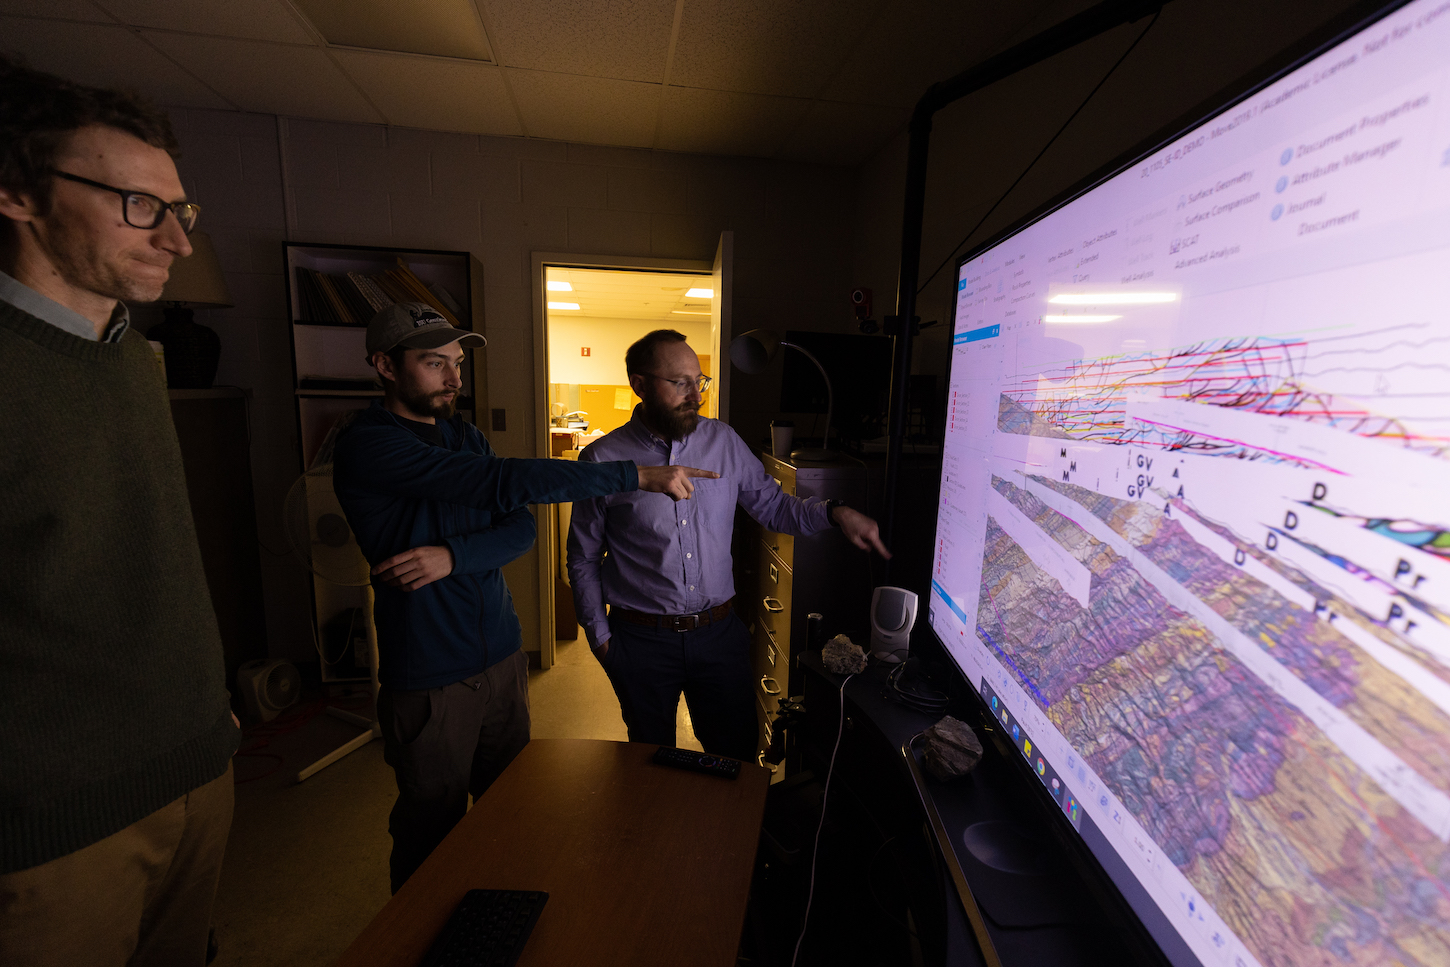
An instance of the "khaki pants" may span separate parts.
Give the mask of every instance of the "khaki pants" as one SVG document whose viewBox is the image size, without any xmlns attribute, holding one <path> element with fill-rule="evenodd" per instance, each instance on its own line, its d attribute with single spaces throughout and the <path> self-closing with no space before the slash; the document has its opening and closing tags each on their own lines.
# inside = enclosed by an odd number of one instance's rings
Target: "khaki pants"
<svg viewBox="0 0 1450 967">
<path fill-rule="evenodd" d="M 0 962 L 7 967 L 42 967 L 83 964 L 98 967 L 203 967 L 213 904 L 233 811 L 234 781 L 230 763 L 224 774 L 126 828 L 83 849 L 35 867 L 0 876 Z"/>
</svg>

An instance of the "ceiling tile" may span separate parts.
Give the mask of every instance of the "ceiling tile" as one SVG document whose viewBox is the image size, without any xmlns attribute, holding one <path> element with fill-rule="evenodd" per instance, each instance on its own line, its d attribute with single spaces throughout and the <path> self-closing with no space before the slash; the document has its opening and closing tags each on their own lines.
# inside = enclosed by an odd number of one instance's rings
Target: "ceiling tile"
<svg viewBox="0 0 1450 967">
<path fill-rule="evenodd" d="M 867 40 L 860 43 L 818 96 L 833 101 L 867 103 L 913 107 L 931 84 L 946 79 L 1025 37 L 1020 31 L 1050 4 L 969 4 L 954 0 L 893 0 L 871 21 Z"/>
<path fill-rule="evenodd" d="M 686 4 L 669 83 L 681 86 L 799 97 L 815 97 L 826 82 L 831 79 L 864 34 L 882 0 L 732 0 L 726 3 Z"/>
<path fill-rule="evenodd" d="M 663 81 L 676 0 L 616 0 L 607 4 L 591 0 L 486 0 L 488 26 L 502 64 L 512 67 L 659 83 Z"/>
<path fill-rule="evenodd" d="M 842 166 L 856 166 L 869 157 L 894 134 L 905 127 L 910 114 L 907 108 L 819 101 L 812 104 L 802 120 L 781 149 L 779 156 L 791 160 Z"/>
<path fill-rule="evenodd" d="M 411 55 L 337 50 L 332 54 L 393 125 L 463 133 L 514 136 L 523 134 L 515 111 L 510 103 L 500 70 L 494 65 Z"/>
<path fill-rule="evenodd" d="M 558 140 L 621 146 L 649 147 L 653 144 L 661 89 L 659 85 L 630 81 L 533 71 L 508 69 L 509 82 L 530 136 Z"/>
<path fill-rule="evenodd" d="M 394 0 L 292 0 L 330 44 L 487 61 L 494 59 L 473 0 L 430 0 L 400 4 Z"/>
<path fill-rule="evenodd" d="M 314 43 L 313 37 L 281 0 L 229 0 L 223 3 L 204 3 L 197 0 L 98 0 L 99 5 L 121 22 L 130 25 L 199 34 L 305 44 Z"/>
<path fill-rule="evenodd" d="M 3 14 L 7 16 L 27 16 L 88 22 L 113 23 L 113 19 L 89 0 L 3 0 Z"/>
<path fill-rule="evenodd" d="M 238 40 L 142 31 L 144 36 L 243 110 L 287 116 L 342 121 L 373 122 L 383 120 L 321 49 Z"/>
<path fill-rule="evenodd" d="M 800 122 L 810 102 L 799 99 L 670 87 L 665 90 L 657 149 L 699 153 L 769 157 L 775 154 Z"/>
<path fill-rule="evenodd" d="M 0 50 L 35 68 L 90 85 L 136 89 L 163 105 L 228 109 L 233 107 L 144 42 L 129 29 L 117 26 L 0 17 Z"/>
</svg>

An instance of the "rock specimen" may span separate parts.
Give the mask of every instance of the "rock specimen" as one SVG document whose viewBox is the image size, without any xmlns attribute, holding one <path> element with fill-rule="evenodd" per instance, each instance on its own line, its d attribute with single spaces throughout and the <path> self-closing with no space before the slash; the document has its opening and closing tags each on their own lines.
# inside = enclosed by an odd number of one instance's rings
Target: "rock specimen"
<svg viewBox="0 0 1450 967">
<path fill-rule="evenodd" d="M 822 651 L 822 662 L 827 671 L 839 675 L 855 674 L 865 670 L 867 662 L 864 650 L 842 634 L 836 636 L 826 643 Z"/>
<path fill-rule="evenodd" d="M 983 747 L 973 730 L 964 723 L 950 716 L 945 716 L 923 734 L 923 762 L 928 771 L 938 780 L 945 781 L 968 773 L 980 760 L 983 754 Z"/>
</svg>

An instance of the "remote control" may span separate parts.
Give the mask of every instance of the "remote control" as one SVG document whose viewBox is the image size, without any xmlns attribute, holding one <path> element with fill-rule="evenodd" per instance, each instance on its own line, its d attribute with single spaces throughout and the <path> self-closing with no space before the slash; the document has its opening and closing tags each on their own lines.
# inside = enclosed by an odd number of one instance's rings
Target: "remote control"
<svg viewBox="0 0 1450 967">
<path fill-rule="evenodd" d="M 654 763 L 666 766 L 700 772 L 728 779 L 736 779 L 740 773 L 741 761 L 730 758 L 676 748 L 661 746 L 653 756 Z"/>
</svg>

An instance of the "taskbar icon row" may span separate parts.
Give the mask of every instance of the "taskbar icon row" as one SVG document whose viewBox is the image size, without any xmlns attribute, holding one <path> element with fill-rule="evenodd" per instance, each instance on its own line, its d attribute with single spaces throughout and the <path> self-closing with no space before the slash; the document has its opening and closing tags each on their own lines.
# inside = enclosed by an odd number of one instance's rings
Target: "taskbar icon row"
<svg viewBox="0 0 1450 967">
<path fill-rule="evenodd" d="M 1023 726 L 1008 710 L 986 679 L 982 678 L 980 685 L 981 696 L 994 716 L 1000 723 L 1004 733 L 1023 756 L 1031 769 L 1076 830 L 1081 832 L 1083 811 L 1080 801 Z"/>
</svg>

